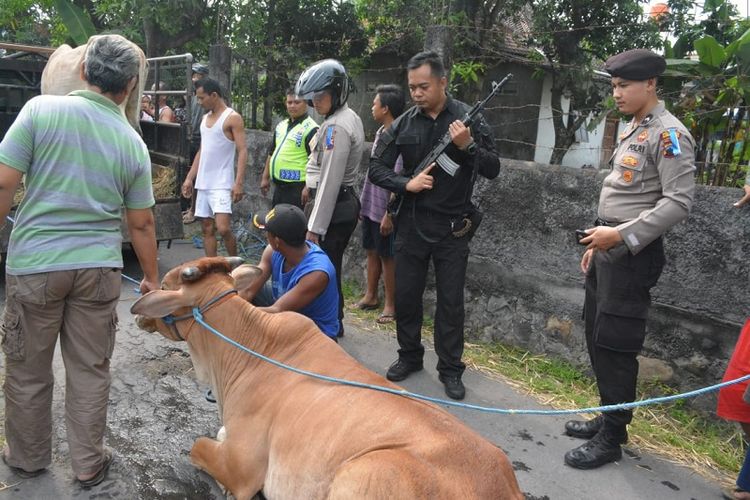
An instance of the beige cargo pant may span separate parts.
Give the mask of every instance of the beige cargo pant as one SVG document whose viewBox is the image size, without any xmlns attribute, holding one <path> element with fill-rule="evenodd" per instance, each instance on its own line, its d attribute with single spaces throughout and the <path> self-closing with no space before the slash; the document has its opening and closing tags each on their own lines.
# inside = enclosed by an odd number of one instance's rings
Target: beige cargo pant
<svg viewBox="0 0 750 500">
<path fill-rule="evenodd" d="M 51 410 L 54 380 L 52 362 L 59 332 L 62 357 L 66 370 L 65 393 L 65 414 L 67 434 L 73 470 L 77 476 L 98 472 L 103 464 L 103 438 L 105 430 L 110 381 L 109 367 L 114 345 L 117 320 L 116 309 L 121 287 L 121 273 L 119 269 L 105 268 L 92 268 L 17 276 L 6 275 L 6 302 L 3 324 L 2 347 L 7 361 L 4 385 L 5 401 L 5 432 L 9 453 L 8 464 L 30 471 L 48 467 L 51 461 L 52 427 Z"/>
</svg>

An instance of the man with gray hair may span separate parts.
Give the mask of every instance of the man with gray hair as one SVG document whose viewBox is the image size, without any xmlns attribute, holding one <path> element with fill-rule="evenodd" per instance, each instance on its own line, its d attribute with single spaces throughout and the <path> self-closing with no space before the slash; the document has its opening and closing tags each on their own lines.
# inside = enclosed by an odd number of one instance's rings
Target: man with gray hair
<svg viewBox="0 0 750 500">
<path fill-rule="evenodd" d="M 26 193 L 16 212 L 16 220 L 10 237 L 6 267 L 6 302 L 2 324 L 6 371 L 4 384 L 6 445 L 1 457 L 14 473 L 26 479 L 43 473 L 51 462 L 52 429 L 51 408 L 53 385 L 52 361 L 58 337 L 66 370 L 65 406 L 66 426 L 73 471 L 82 487 L 89 488 L 102 482 L 113 459 L 113 452 L 103 444 L 110 384 L 109 366 L 114 346 L 117 317 L 115 308 L 121 291 L 121 225 L 123 205 L 129 233 L 145 277 L 140 286 L 142 294 L 159 288 L 150 165 L 147 147 L 117 108 L 137 85 L 140 61 L 136 46 L 116 34 L 90 39 L 80 73 L 88 88 L 62 96 L 41 95 L 27 102 L 0 144 L 0 220 L 5 220 L 22 176 L 26 176 Z"/>
</svg>

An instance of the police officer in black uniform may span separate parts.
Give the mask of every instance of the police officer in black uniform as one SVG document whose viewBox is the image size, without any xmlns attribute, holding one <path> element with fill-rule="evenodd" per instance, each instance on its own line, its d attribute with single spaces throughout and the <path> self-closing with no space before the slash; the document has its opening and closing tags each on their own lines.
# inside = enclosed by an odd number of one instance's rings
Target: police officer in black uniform
<svg viewBox="0 0 750 500">
<path fill-rule="evenodd" d="M 470 108 L 446 94 L 447 80 L 441 58 L 436 52 L 421 52 L 408 61 L 408 81 L 411 97 L 415 105 L 384 131 L 370 161 L 369 178 L 375 184 L 403 196 L 403 203 L 395 221 L 398 228 L 395 242 L 397 338 L 400 346 L 398 359 L 388 368 L 387 379 L 394 381 L 403 380 L 411 373 L 422 369 L 424 348 L 420 341 L 423 315 L 422 300 L 429 261 L 434 261 L 437 295 L 434 338 L 436 351 L 439 358 L 437 369 L 447 395 L 454 399 L 464 399 L 465 390 L 461 377 L 466 365 L 461 361 L 464 338 L 464 286 L 469 250 L 469 241 L 473 233 L 464 231 L 467 217 L 473 210 L 470 199 L 476 172 L 491 180 L 498 175 L 500 166 L 490 129 L 482 119 L 469 130 L 461 120 Z M 449 130 L 453 141 L 437 164 L 415 175 L 414 170 L 440 139 Z M 399 154 L 403 159 L 403 171 L 398 175 L 392 170 Z"/>
<path fill-rule="evenodd" d="M 607 405 L 631 402 L 635 399 L 638 368 L 637 357 L 644 343 L 651 288 L 656 284 L 665 262 L 662 234 L 686 218 L 692 206 L 695 185 L 694 140 L 683 124 L 667 111 L 656 95 L 656 80 L 666 67 L 665 59 L 649 50 L 635 49 L 613 56 L 606 61 L 605 69 L 612 77 L 613 96 L 620 112 L 634 117 L 620 136 L 620 141 L 610 161 L 612 170 L 602 183 L 596 226 L 587 230 L 588 235 L 580 243 L 588 245 L 581 262 L 582 271 L 586 274 L 585 319 L 586 341 L 602 404 Z M 565 454 L 565 463 L 574 468 L 591 469 L 622 458 L 621 444 L 627 442 L 627 426 L 632 420 L 632 410 L 620 410 L 606 413 L 588 421 L 568 421 L 565 426 L 566 434 L 590 440 Z"/>
</svg>

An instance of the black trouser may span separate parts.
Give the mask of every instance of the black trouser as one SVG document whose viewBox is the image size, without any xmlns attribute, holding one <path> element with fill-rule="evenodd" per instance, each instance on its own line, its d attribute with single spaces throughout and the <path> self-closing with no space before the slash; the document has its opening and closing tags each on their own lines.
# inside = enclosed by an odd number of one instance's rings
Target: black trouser
<svg viewBox="0 0 750 500">
<path fill-rule="evenodd" d="M 301 195 L 302 191 L 305 186 L 305 182 L 278 182 L 274 181 L 274 191 L 272 201 L 272 205 L 275 206 L 282 203 L 294 205 L 302 209 L 304 208 L 301 199 Z"/>
<path fill-rule="evenodd" d="M 651 300 L 649 291 L 657 282 L 665 262 L 663 241 L 661 237 L 633 256 L 625 245 L 621 244 L 607 251 L 596 251 L 586 277 L 586 290 L 584 312 L 587 347 L 600 395 L 602 406 L 635 401 L 638 369 L 637 356 L 642 349 L 646 333 L 646 319 Z M 624 410 L 605 413 L 605 426 L 617 433 L 623 432 L 632 419 L 632 410 Z"/>
<path fill-rule="evenodd" d="M 461 376 L 466 366 L 461 360 L 464 344 L 464 286 L 469 250 L 469 237 L 455 238 L 450 232 L 450 219 L 445 216 L 431 216 L 417 213 L 413 219 L 411 211 L 403 208 L 399 215 L 395 246 L 395 263 L 396 285 L 395 296 L 396 308 L 397 337 L 399 344 L 399 359 L 408 364 L 420 364 L 425 350 L 421 342 L 421 332 L 423 317 L 423 298 L 429 262 L 431 258 L 435 271 L 437 299 L 434 326 L 434 344 L 439 359 L 437 368 L 440 373 L 449 376 Z M 421 233 L 432 239 L 442 238 L 436 243 L 427 242 L 420 235 L 415 225 L 415 218 Z"/>
<path fill-rule="evenodd" d="M 339 296 L 338 319 L 339 317 L 339 331 L 343 333 L 344 304 L 344 300 L 342 288 L 342 268 L 343 256 L 351 236 L 356 228 L 358 220 L 356 218 L 342 223 L 330 224 L 324 237 L 319 245 L 326 253 L 332 262 L 336 272 L 337 285 Z"/>
</svg>

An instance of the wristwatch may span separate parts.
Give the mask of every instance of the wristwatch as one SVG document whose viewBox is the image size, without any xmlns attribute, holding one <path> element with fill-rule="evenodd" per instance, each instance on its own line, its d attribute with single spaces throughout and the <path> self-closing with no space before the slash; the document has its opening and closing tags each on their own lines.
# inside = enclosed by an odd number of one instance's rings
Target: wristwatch
<svg viewBox="0 0 750 500">
<path fill-rule="evenodd" d="M 466 153 L 472 156 L 476 154 L 478 147 L 476 143 L 477 142 L 473 142 L 467 146 L 465 150 Z"/>
</svg>

